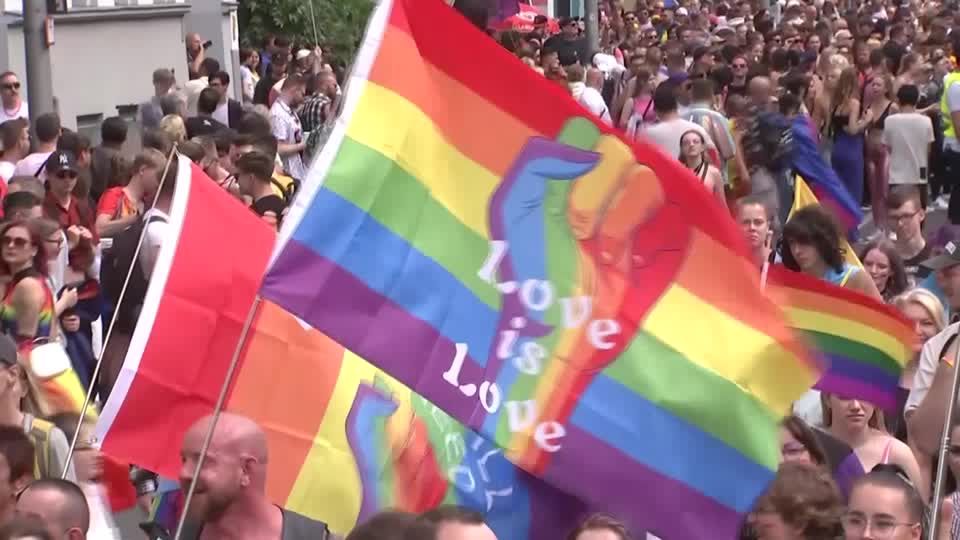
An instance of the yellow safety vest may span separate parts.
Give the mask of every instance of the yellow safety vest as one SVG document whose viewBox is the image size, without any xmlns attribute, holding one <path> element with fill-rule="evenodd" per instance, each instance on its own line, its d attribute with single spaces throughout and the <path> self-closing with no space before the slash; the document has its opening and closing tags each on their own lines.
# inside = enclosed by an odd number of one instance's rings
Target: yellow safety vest
<svg viewBox="0 0 960 540">
<path fill-rule="evenodd" d="M 944 80 L 944 89 L 940 105 L 943 122 L 945 138 L 956 138 L 956 127 L 953 122 L 951 112 L 949 108 L 947 99 L 948 91 L 952 84 L 960 84 L 960 71 L 953 71 L 946 76 Z"/>
</svg>

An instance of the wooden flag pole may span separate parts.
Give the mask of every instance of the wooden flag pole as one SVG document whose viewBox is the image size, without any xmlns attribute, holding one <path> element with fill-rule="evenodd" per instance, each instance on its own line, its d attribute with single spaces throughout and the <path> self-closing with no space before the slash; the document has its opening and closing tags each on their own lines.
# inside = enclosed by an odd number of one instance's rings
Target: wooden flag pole
<svg viewBox="0 0 960 540">
<path fill-rule="evenodd" d="M 950 442 L 950 433 L 955 411 L 955 405 L 960 385 L 960 340 L 954 344 L 958 347 L 954 357 L 954 375 L 947 405 L 941 444 L 935 480 L 932 510 L 930 514 L 929 535 L 927 540 L 937 540 L 939 531 L 939 520 L 946 481 L 948 453 Z M 960 329 L 957 336 L 960 337 Z"/>
<path fill-rule="evenodd" d="M 179 518 L 174 540 L 180 539 L 186 522 L 190 505 L 197 486 L 198 480 L 215 431 L 216 426 L 225 404 L 230 385 L 236 370 L 242 350 L 245 344 L 262 299 L 261 295 L 257 294 L 245 319 L 239 338 L 232 356 L 212 414 L 212 420 L 204 438 L 196 465 L 193 472 L 189 487 L 186 493 L 182 510 Z"/>
<path fill-rule="evenodd" d="M 126 272 L 125 279 L 104 338 L 84 399 L 69 447 L 61 478 L 66 479 L 78 441 L 82 425 L 92 400 L 93 392 L 101 370 L 104 356 L 111 338 L 118 318 L 119 308 L 124 299 L 148 228 L 144 226 L 142 230 L 130 264 Z M 177 144 L 175 143 L 167 159 L 159 184 L 148 211 L 154 209 L 159 198 L 171 166 L 177 155 Z"/>
</svg>

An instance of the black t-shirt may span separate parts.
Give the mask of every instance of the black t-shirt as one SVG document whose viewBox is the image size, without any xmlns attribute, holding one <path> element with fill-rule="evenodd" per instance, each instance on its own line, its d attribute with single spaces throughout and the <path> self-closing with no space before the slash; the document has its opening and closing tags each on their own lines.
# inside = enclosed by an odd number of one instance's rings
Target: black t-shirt
<svg viewBox="0 0 960 540">
<path fill-rule="evenodd" d="M 924 280 L 932 272 L 919 264 L 931 257 L 931 248 L 930 244 L 926 244 L 920 252 L 912 258 L 903 260 L 907 276 L 913 278 L 917 282 Z"/>
<path fill-rule="evenodd" d="M 281 540 L 334 540 L 324 522 L 316 521 L 286 509 L 281 509 L 283 517 L 282 532 Z M 181 536 L 182 540 L 198 540 L 202 531 L 202 525 L 187 522 Z"/>
<path fill-rule="evenodd" d="M 185 124 L 188 138 L 192 138 L 197 136 L 212 135 L 229 128 L 211 117 L 205 116 L 196 116 L 186 119 Z"/>
<path fill-rule="evenodd" d="M 728 96 L 733 95 L 740 95 L 746 97 L 748 94 L 747 85 L 746 83 L 741 85 L 739 84 L 732 83 L 728 86 L 727 93 Z"/>
<path fill-rule="evenodd" d="M 258 199 L 252 203 L 251 208 L 258 216 L 263 216 L 268 212 L 273 212 L 279 222 L 287 205 L 281 197 L 275 194 L 272 194 Z"/>
<path fill-rule="evenodd" d="M 557 51 L 560 64 L 564 66 L 571 65 L 578 62 L 584 66 L 588 65 L 591 60 L 589 53 L 589 45 L 584 37 L 571 40 L 559 34 L 547 39 L 542 48 L 546 50 Z"/>
</svg>

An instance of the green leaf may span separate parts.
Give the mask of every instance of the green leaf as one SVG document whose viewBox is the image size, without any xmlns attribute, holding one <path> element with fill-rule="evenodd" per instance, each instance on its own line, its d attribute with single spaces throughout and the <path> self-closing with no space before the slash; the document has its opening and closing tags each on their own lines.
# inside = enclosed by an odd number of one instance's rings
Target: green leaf
<svg viewBox="0 0 960 540">
<path fill-rule="evenodd" d="M 326 52 L 332 53 L 338 60 L 347 65 L 351 62 L 374 4 L 373 0 L 245 0 L 239 5 L 238 15 L 241 34 L 247 46 L 258 48 L 266 34 L 283 34 L 297 44 L 311 44 L 315 42 L 314 19 L 316 23 L 316 32 Z M 313 2 L 313 16 L 308 2 Z"/>
</svg>

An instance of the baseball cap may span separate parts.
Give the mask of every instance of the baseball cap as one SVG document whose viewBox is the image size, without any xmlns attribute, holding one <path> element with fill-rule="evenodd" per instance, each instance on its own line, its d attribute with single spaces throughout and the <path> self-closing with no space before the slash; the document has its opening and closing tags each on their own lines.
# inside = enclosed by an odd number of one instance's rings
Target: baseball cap
<svg viewBox="0 0 960 540">
<path fill-rule="evenodd" d="M 920 265 L 934 271 L 942 270 L 960 264 L 960 243 L 954 240 L 949 240 L 943 247 L 943 252 L 922 262 Z"/>
<path fill-rule="evenodd" d="M 57 150 L 50 154 L 46 162 L 45 169 L 48 175 L 55 175 L 61 171 L 66 170 L 74 172 L 78 172 L 75 156 L 72 152 L 63 150 Z"/>
<path fill-rule="evenodd" d="M 311 52 L 309 50 L 305 49 L 301 49 L 296 52 L 295 59 L 300 60 L 310 56 Z"/>
<path fill-rule="evenodd" d="M 5 334 L 0 334 L 0 366 L 5 367 L 9 367 L 17 365 L 18 359 L 17 347 L 16 344 L 12 338 Z"/>
</svg>

